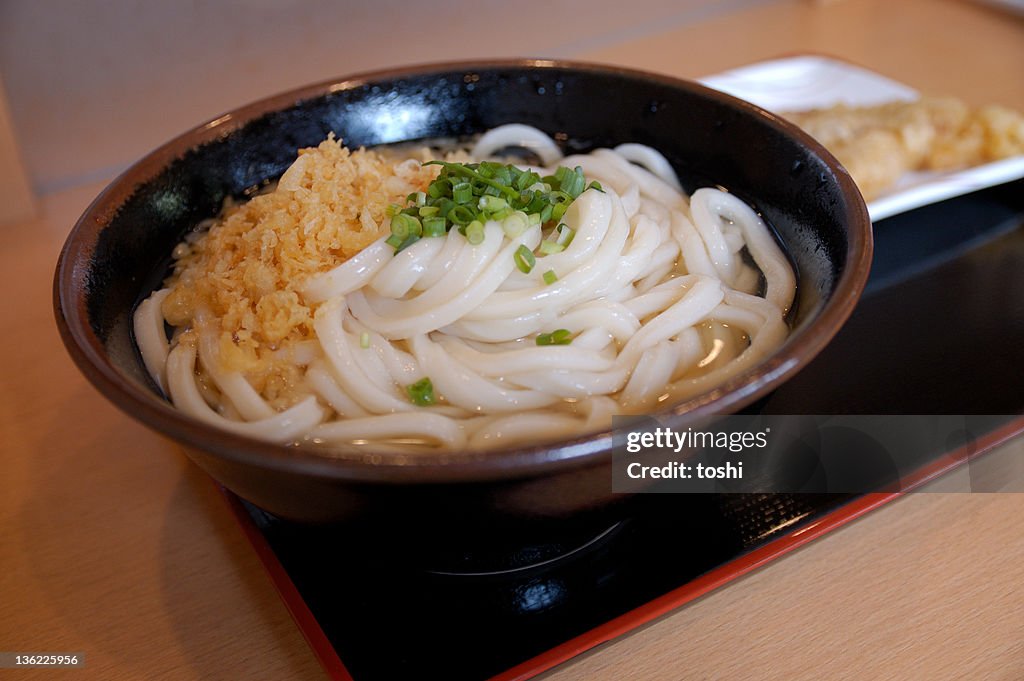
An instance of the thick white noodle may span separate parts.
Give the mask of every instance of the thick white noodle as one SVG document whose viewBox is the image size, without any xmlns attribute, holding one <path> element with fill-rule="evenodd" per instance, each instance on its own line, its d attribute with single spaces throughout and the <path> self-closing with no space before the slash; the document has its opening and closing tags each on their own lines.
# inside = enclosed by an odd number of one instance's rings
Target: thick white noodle
<svg viewBox="0 0 1024 681">
<path fill-rule="evenodd" d="M 371 414 L 354 400 L 340 387 L 331 374 L 329 369 L 321 360 L 311 365 L 306 373 L 306 379 L 315 392 L 341 417 L 348 418 L 367 416 Z"/>
<path fill-rule="evenodd" d="M 148 372 L 163 393 L 167 395 L 166 364 L 170 349 L 165 329 L 165 323 L 161 308 L 163 302 L 170 292 L 169 288 L 157 291 L 140 303 L 134 314 L 133 323 L 136 340 Z"/>
<path fill-rule="evenodd" d="M 257 392 L 239 371 L 224 371 L 219 358 L 219 338 L 200 315 L 197 319 L 199 331 L 199 357 L 204 367 L 224 397 L 244 420 L 253 421 L 272 417 L 276 412 Z"/>
<path fill-rule="evenodd" d="M 309 441 L 331 447 L 366 445 L 383 452 L 516 446 L 608 428 L 614 413 L 641 413 L 709 390 L 738 376 L 775 351 L 789 332 L 784 317 L 795 296 L 795 275 L 769 229 L 751 208 L 727 192 L 705 187 L 687 198 L 666 159 L 652 148 L 631 144 L 563 158 L 555 142 L 536 129 L 512 125 L 493 130 L 480 140 L 473 152 L 483 158 L 512 145 L 532 149 L 548 165 L 582 166 L 589 180 L 600 180 L 604 191 L 586 190 L 562 217 L 575 236 L 562 252 L 537 258 L 531 273 L 519 272 L 512 256 L 521 244 L 534 251 L 545 235 L 537 225 L 510 239 L 497 222 L 486 223 L 483 243 L 473 246 L 455 229 L 444 238 L 426 238 L 397 254 L 381 238 L 341 265 L 307 280 L 300 288 L 303 302 L 314 309 L 314 337 L 283 345 L 273 356 L 301 368 L 303 378 L 292 408 L 278 412 L 251 385 L 244 374 L 221 367 L 216 322 L 200 313 L 188 334 L 179 329 L 168 343 L 160 305 L 170 290 L 155 291 L 134 313 L 135 333 L 147 370 L 176 406 L 200 420 L 242 434 L 278 442 Z M 411 402 L 407 387 L 429 376 L 437 403 L 421 407 Z M 570 330 L 571 345 L 536 345 L 537 334 Z M 282 180 L 282 186 L 301 177 L 307 163 L 300 158 Z M 549 284 L 543 275 L 550 270 L 557 279 Z"/>
<path fill-rule="evenodd" d="M 546 134 L 534 127 L 521 124 L 507 124 L 490 130 L 477 141 L 470 153 L 473 158 L 485 158 L 490 157 L 500 150 L 511 147 L 518 147 L 528 149 L 537 155 L 545 165 L 551 165 L 563 157 L 561 151 L 555 142 Z"/>
<path fill-rule="evenodd" d="M 225 430 L 250 437 L 284 444 L 296 441 L 306 436 L 325 417 L 325 411 L 317 402 L 315 397 L 311 396 L 294 406 L 267 418 L 251 421 L 243 421 L 226 418 L 211 408 L 200 393 L 195 377 L 196 351 L 190 344 L 184 343 L 175 347 L 168 356 L 167 368 L 170 397 L 175 406 L 196 419 Z"/>
<path fill-rule="evenodd" d="M 446 240 L 436 239 L 423 239 L 393 256 L 391 260 L 374 277 L 370 285 L 378 295 L 393 298 L 399 298 L 405 295 L 429 269 L 445 245 Z"/>
<path fill-rule="evenodd" d="M 385 243 L 385 238 L 381 238 L 373 243 L 339 266 L 330 271 L 312 278 L 307 282 L 302 292 L 304 300 L 311 303 L 321 302 L 333 297 L 345 295 L 363 286 L 394 257 L 394 249 Z"/>
<path fill-rule="evenodd" d="M 669 185 L 677 192 L 682 193 L 682 188 L 676 175 L 670 164 L 664 156 L 649 146 L 632 143 L 626 143 L 615 146 L 614 151 L 622 157 L 629 161 L 643 166 L 664 182 Z"/>
<path fill-rule="evenodd" d="M 498 223 L 490 222 L 485 227 L 485 236 L 482 244 L 475 246 L 467 244 L 462 251 L 473 254 L 467 276 L 461 277 L 462 269 L 457 265 L 432 289 L 409 300 L 382 299 L 370 293 L 355 292 L 348 300 L 354 317 L 390 339 L 407 339 L 416 335 L 436 330 L 461 318 L 470 316 L 499 286 L 515 267 L 514 254 L 521 244 L 533 250 L 540 241 L 540 226 L 532 227 L 510 241 L 498 252 L 491 244 L 501 245 L 504 234 Z M 493 304 L 489 302 L 485 307 L 489 309 Z M 456 281 L 447 282 L 450 277 Z"/>
<path fill-rule="evenodd" d="M 748 205 L 733 195 L 714 189 L 704 188 L 696 191 L 691 199 L 691 211 L 699 205 L 701 212 L 708 215 L 711 222 L 717 226 L 724 219 L 738 225 L 743 235 L 748 250 L 767 280 L 766 298 L 780 308 L 783 312 L 787 311 L 792 303 L 795 292 L 795 275 L 786 258 L 763 221 Z"/>
<path fill-rule="evenodd" d="M 524 410 L 547 406 L 560 400 L 558 396 L 530 390 L 522 390 L 504 386 L 473 371 L 454 358 L 439 345 L 433 342 L 425 335 L 418 335 L 411 339 L 412 350 L 419 363 L 437 369 L 432 376 L 434 386 L 453 404 L 471 412 L 486 413 L 495 413 Z"/>
<path fill-rule="evenodd" d="M 393 440 L 408 439 L 450 449 L 458 449 L 465 444 L 466 437 L 456 421 L 440 414 L 421 412 L 416 413 L 386 414 L 373 416 L 338 420 L 318 425 L 309 436 L 315 442 L 328 442 L 349 443 L 355 441 Z"/>
</svg>

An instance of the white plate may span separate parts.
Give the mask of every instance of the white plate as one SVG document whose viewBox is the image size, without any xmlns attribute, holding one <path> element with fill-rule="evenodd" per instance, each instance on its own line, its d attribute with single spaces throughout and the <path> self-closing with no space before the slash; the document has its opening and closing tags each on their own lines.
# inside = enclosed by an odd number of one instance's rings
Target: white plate
<svg viewBox="0 0 1024 681">
<path fill-rule="evenodd" d="M 821 56 L 800 56 L 756 63 L 701 79 L 702 83 L 775 112 L 794 111 L 826 107 L 841 103 L 856 106 L 873 105 L 895 100 L 911 100 L 918 97 L 917 91 L 903 84 L 861 67 Z M 894 187 L 867 204 L 870 216 L 875 221 L 925 205 L 1024 177 L 1024 156 L 1017 156 L 959 171 L 935 172 L 913 172 L 905 174 Z"/>
</svg>

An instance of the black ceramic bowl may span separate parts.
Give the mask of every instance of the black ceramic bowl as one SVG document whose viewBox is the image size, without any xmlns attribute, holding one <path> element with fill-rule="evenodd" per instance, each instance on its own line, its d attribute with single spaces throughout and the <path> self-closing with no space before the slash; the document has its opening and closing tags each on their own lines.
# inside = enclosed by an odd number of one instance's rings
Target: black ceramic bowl
<svg viewBox="0 0 1024 681">
<path fill-rule="evenodd" d="M 336 521 L 367 517 L 379 525 L 410 530 L 426 526 L 457 529 L 482 523 L 565 517 L 612 503 L 610 434 L 604 433 L 561 442 L 485 453 L 451 452 L 412 458 L 365 452 L 330 459 L 299 448 L 277 446 L 216 430 L 177 411 L 160 396 L 147 375 L 133 341 L 130 313 L 163 278 L 171 250 L 197 222 L 215 215 L 224 200 L 280 175 L 302 147 L 318 144 L 331 130 L 351 146 L 468 135 L 510 122 L 528 123 L 556 136 L 569 152 L 633 141 L 654 146 L 673 164 L 687 190 L 719 184 L 751 203 L 777 231 L 798 270 L 799 286 L 793 333 L 781 350 L 752 370 L 703 395 L 668 408 L 661 415 L 678 427 L 704 415 L 737 411 L 782 383 L 820 351 L 850 314 L 867 278 L 871 253 L 870 222 L 863 202 L 848 174 L 823 148 L 791 125 L 754 106 L 689 82 L 625 69 L 533 60 L 423 66 L 361 75 L 308 87 L 246 106 L 196 128 L 151 153 L 110 184 L 75 225 L 58 262 L 55 284 L 56 317 L 66 346 L 83 373 L 105 396 L 133 417 L 182 444 L 197 464 L 238 495 L 279 516 L 304 521 Z"/>
</svg>

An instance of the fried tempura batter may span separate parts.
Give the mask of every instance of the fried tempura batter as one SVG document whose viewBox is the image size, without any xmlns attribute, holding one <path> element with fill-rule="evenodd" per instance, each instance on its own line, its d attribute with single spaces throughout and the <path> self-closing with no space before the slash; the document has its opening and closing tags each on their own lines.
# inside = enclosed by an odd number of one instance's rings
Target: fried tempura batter
<svg viewBox="0 0 1024 681">
<path fill-rule="evenodd" d="M 782 114 L 804 129 L 830 150 L 849 171 L 866 199 L 871 200 L 892 186 L 905 172 L 921 170 L 951 170 L 980 164 L 1024 153 L 1024 115 L 998 105 L 972 109 L 956 98 L 928 97 L 909 102 L 893 102 L 871 107 L 850 107 L 842 104 L 829 108 Z"/>
</svg>

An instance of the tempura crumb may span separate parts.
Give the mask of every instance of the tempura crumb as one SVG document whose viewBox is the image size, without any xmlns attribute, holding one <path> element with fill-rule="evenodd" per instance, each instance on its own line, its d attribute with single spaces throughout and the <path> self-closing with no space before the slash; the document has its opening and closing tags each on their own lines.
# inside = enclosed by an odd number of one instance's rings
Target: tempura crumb
<svg viewBox="0 0 1024 681">
<path fill-rule="evenodd" d="M 203 235 L 191 236 L 175 252 L 174 272 L 166 284 L 171 290 L 161 308 L 168 323 L 176 327 L 190 327 L 199 312 L 220 324 L 220 357 L 225 369 L 243 371 L 272 404 L 277 396 L 289 393 L 284 386 L 295 377 L 273 354 L 282 347 L 313 336 L 313 310 L 302 301 L 299 291 L 310 276 L 336 267 L 389 231 L 386 213 L 389 203 L 404 204 L 407 194 L 425 190 L 438 171 L 406 157 L 397 158 L 372 150 L 349 150 L 331 135 L 317 147 L 300 150 L 297 160 L 284 173 L 275 188 L 244 203 L 226 205 L 222 214 Z"/>
</svg>

